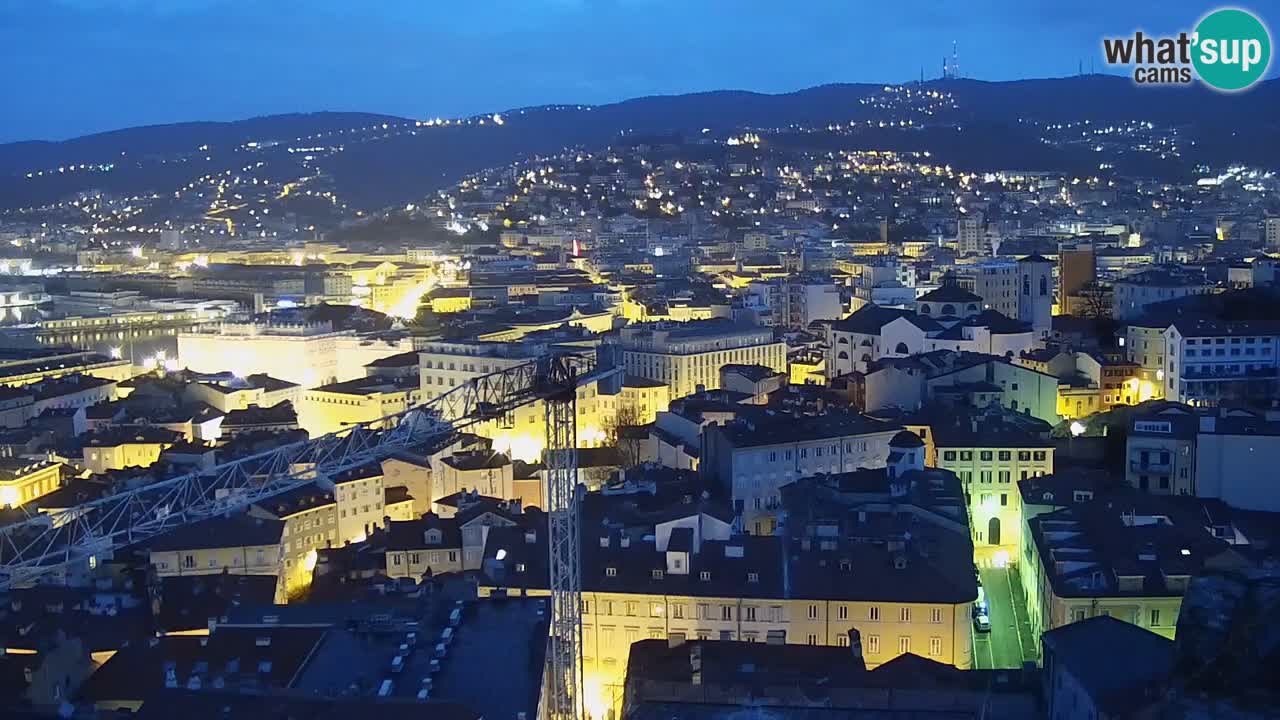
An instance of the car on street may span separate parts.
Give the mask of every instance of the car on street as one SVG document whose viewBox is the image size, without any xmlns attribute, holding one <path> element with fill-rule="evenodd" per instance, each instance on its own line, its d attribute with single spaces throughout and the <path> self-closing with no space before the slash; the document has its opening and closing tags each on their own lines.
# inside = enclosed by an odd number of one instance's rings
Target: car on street
<svg viewBox="0 0 1280 720">
<path fill-rule="evenodd" d="M 974 621 L 974 626 L 978 633 L 989 633 L 991 629 L 991 624 L 988 616 L 984 613 L 975 616 Z"/>
</svg>

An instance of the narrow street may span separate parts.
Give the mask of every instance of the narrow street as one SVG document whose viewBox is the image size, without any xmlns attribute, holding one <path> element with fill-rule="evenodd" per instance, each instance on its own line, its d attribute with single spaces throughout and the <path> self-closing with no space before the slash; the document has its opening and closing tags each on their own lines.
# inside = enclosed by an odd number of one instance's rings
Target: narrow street
<svg viewBox="0 0 1280 720">
<path fill-rule="evenodd" d="M 1006 568 L 982 568 L 980 574 L 986 596 L 991 624 L 991 633 L 975 633 L 975 667 L 980 668 L 1017 668 L 1022 666 L 1023 662 L 1035 659 L 1034 641 L 1030 636 L 1030 631 L 1025 610 L 1019 604 L 1021 595 L 1015 591 L 1016 571 Z"/>
</svg>

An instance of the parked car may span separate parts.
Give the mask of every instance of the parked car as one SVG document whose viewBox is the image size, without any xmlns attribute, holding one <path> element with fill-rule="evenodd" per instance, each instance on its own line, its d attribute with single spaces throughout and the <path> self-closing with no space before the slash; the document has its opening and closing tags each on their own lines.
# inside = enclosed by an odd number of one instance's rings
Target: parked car
<svg viewBox="0 0 1280 720">
<path fill-rule="evenodd" d="M 979 614 L 974 618 L 974 626 L 977 632 L 982 633 L 989 633 L 991 629 L 991 626 L 989 618 L 985 613 Z"/>
</svg>

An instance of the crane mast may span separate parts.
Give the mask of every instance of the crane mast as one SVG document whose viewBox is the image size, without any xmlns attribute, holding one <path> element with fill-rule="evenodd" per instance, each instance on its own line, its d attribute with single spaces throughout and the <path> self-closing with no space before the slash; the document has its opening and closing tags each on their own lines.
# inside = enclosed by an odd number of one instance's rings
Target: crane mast
<svg viewBox="0 0 1280 720">
<path fill-rule="evenodd" d="M 573 367 L 558 367 L 553 364 L 548 384 L 554 389 L 545 397 L 546 459 L 548 490 L 548 515 L 549 577 L 552 607 L 547 669 L 547 716 L 549 720 L 576 720 L 583 717 L 581 634 L 581 592 L 579 526 L 579 495 L 576 428 L 578 383 Z"/>
</svg>

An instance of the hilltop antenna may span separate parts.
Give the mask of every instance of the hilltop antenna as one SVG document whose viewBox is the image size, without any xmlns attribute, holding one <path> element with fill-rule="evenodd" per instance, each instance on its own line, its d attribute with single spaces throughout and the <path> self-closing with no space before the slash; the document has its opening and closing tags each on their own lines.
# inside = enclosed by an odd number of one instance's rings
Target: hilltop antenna
<svg viewBox="0 0 1280 720">
<path fill-rule="evenodd" d="M 958 56 L 958 41 L 953 41 L 953 49 L 951 73 L 953 78 L 960 78 Z"/>
</svg>

